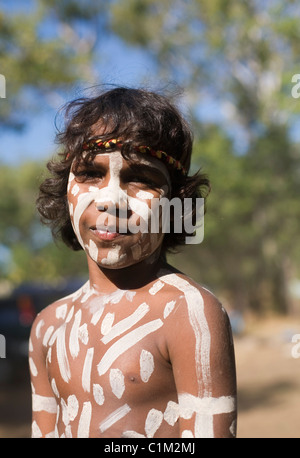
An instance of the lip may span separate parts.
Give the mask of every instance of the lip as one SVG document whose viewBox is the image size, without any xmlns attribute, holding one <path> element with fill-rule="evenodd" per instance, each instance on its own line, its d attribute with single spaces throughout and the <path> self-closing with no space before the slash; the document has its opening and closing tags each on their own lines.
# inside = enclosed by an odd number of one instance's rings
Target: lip
<svg viewBox="0 0 300 458">
<path fill-rule="evenodd" d="M 112 232 L 106 229 L 101 229 L 91 228 L 91 230 L 96 237 L 101 240 L 108 241 L 110 241 L 122 236 L 124 234 L 121 234 L 117 232 Z"/>
</svg>

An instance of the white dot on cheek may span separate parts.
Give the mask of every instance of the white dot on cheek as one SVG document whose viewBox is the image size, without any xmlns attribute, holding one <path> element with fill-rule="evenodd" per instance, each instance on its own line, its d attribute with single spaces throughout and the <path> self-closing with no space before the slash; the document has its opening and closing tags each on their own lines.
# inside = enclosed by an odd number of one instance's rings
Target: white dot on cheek
<svg viewBox="0 0 300 458">
<path fill-rule="evenodd" d="M 75 196 L 77 195 L 80 190 L 79 186 L 77 185 L 79 184 L 75 184 L 72 188 L 71 190 L 71 194 Z"/>
<path fill-rule="evenodd" d="M 74 208 L 73 209 L 73 205 L 70 201 L 69 203 L 69 210 L 70 216 L 73 216 Z"/>
<path fill-rule="evenodd" d="M 137 192 L 136 197 L 140 199 L 145 200 L 151 199 L 155 196 L 151 193 L 146 191 L 141 190 Z"/>
</svg>

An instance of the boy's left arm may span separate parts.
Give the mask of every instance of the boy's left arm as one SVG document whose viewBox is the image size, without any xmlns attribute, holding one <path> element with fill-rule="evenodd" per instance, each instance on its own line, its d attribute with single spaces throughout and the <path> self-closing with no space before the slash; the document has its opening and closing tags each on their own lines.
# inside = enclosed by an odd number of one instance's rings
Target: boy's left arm
<svg viewBox="0 0 300 458">
<path fill-rule="evenodd" d="M 178 308 L 172 319 L 172 334 L 169 341 L 169 353 L 178 394 L 180 437 L 235 437 L 236 431 L 236 380 L 234 350 L 231 329 L 227 314 L 216 298 L 210 292 L 198 290 L 198 293 L 186 294 L 186 305 Z"/>
</svg>

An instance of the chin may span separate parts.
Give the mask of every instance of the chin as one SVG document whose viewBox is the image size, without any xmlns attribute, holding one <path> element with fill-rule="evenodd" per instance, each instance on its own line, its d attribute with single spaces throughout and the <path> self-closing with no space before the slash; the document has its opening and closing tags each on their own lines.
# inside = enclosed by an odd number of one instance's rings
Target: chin
<svg viewBox="0 0 300 458">
<path fill-rule="evenodd" d="M 151 259 L 153 255 L 148 253 L 141 256 L 137 259 L 132 258 L 132 256 L 127 256 L 126 254 L 122 255 L 121 255 L 119 259 L 109 259 L 105 258 L 103 259 L 99 259 L 97 262 L 98 266 L 101 268 L 112 270 L 123 269 L 136 265 L 143 261 L 147 261 L 147 259 Z"/>
</svg>

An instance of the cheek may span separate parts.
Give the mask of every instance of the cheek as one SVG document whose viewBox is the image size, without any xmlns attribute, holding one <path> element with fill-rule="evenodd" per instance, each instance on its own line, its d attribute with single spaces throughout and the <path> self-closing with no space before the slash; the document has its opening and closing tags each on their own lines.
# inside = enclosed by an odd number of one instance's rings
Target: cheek
<svg viewBox="0 0 300 458">
<path fill-rule="evenodd" d="M 85 249 L 85 246 L 82 237 L 80 226 L 81 217 L 85 211 L 93 201 L 95 197 L 93 192 L 78 192 L 75 197 L 71 189 L 68 194 L 68 201 L 70 218 L 72 225 L 74 231 L 78 240 L 81 246 Z"/>
</svg>

